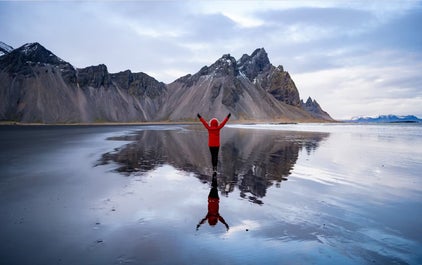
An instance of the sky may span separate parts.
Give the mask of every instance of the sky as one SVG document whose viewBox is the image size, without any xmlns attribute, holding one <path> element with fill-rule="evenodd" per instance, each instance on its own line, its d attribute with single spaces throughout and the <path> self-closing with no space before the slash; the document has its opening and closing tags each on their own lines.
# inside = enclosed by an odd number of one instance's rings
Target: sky
<svg viewBox="0 0 422 265">
<path fill-rule="evenodd" d="M 422 34 L 418 28 L 422 25 L 422 0 L 384 0 L 292 1 L 208 1 L 204 0 L 188 1 L 168 1 L 0 1 L 0 41 L 17 48 L 26 43 L 38 42 L 64 60 L 79 68 L 101 64 L 105 64 L 111 74 L 129 69 L 133 72 L 143 72 L 165 83 L 170 83 L 179 77 L 199 71 L 203 66 L 212 64 L 224 54 L 230 54 L 238 60 L 244 54 L 250 54 L 257 48 L 265 48 L 273 66 L 282 65 L 296 83 L 301 99 L 314 98 L 334 119 L 348 119 L 358 116 L 376 116 L 384 114 L 408 115 L 412 114 L 422 118 Z"/>
</svg>

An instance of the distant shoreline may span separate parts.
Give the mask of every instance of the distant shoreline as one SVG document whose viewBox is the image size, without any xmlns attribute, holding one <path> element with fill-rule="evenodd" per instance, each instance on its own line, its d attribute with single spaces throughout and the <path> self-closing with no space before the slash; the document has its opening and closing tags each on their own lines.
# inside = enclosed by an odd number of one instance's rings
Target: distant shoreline
<svg viewBox="0 0 422 265">
<path fill-rule="evenodd" d="M 28 123 L 24 122 L 4 121 L 0 121 L 0 126 L 138 126 L 161 125 L 192 125 L 201 124 L 200 121 L 167 121 L 145 122 L 94 122 L 90 123 L 90 122 L 85 123 L 81 122 L 77 123 L 36 123 L 30 122 Z M 279 124 L 281 125 L 285 124 L 287 125 L 305 123 L 342 123 L 338 121 L 321 121 L 317 120 L 309 121 L 281 121 L 273 120 L 267 121 L 245 120 L 234 120 L 229 122 L 232 124 L 270 124 L 275 125 Z"/>
<path fill-rule="evenodd" d="M 195 124 L 198 122 L 105 122 L 81 123 L 83 122 L 75 123 L 37 123 L 15 122 L 11 122 L 7 121 L 9 122 L 0 122 L 0 126 L 4 125 L 13 126 L 132 126 L 155 125 L 169 125 L 173 124 L 176 125 L 184 124 L 188 125 L 191 124 Z"/>
</svg>

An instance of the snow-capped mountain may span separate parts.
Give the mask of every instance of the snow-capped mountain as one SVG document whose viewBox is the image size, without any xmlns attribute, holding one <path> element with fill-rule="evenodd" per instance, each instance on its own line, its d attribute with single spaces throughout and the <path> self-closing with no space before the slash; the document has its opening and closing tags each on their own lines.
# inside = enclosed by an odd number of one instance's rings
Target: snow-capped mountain
<svg viewBox="0 0 422 265">
<path fill-rule="evenodd" d="M 413 115 L 409 115 L 401 116 L 395 115 L 389 114 L 391 115 L 381 115 L 377 117 L 357 117 L 351 118 L 353 119 L 348 122 L 367 123 L 413 123 L 422 122 L 422 119 L 420 119 Z"/>
</svg>

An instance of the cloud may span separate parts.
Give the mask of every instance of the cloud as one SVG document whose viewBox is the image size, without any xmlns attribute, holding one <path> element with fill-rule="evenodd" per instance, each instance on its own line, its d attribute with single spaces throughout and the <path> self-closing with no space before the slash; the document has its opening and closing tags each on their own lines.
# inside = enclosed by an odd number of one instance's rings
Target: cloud
<svg viewBox="0 0 422 265">
<path fill-rule="evenodd" d="M 422 56 L 422 37 L 417 27 L 422 23 L 422 6 L 420 1 L 403 1 L 293 1 L 136 1 L 50 2 L 0 2 L 0 40 L 17 48 L 27 42 L 38 41 L 60 57 L 78 67 L 105 63 L 111 73 L 130 69 L 135 72 L 146 72 L 160 81 L 171 82 L 182 75 L 196 72 L 205 65 L 210 65 L 224 54 L 229 53 L 237 58 L 260 47 L 265 47 L 273 65 L 283 65 L 285 70 L 289 71 L 297 85 L 302 98 L 313 97 L 335 118 L 345 118 L 349 116 L 382 113 L 400 107 L 397 114 L 420 114 L 419 104 L 421 81 L 415 69 L 421 69 L 418 61 Z"/>
<path fill-rule="evenodd" d="M 416 32 L 417 25 L 422 25 L 422 5 L 416 8 L 409 11 L 404 15 L 393 18 L 376 29 L 366 34 L 363 38 L 369 40 L 365 43 L 370 49 L 375 49 L 378 47 L 387 47 L 393 49 L 413 51 L 418 52 L 422 52 L 422 35 Z"/>
<path fill-rule="evenodd" d="M 337 119 L 348 119 L 354 116 L 376 116 L 382 114 L 388 114 L 392 113 L 400 115 L 414 114 L 418 116 L 422 116 L 422 109 L 419 107 L 422 103 L 422 81 L 418 70 L 422 67 L 421 58 L 406 59 L 398 58 L 397 54 L 393 52 L 384 52 L 380 51 L 368 55 L 361 59 L 369 63 L 339 68 L 329 69 L 293 75 L 302 97 L 310 96 L 317 99 L 322 106 Z M 409 57 L 415 56 L 409 53 Z"/>
<path fill-rule="evenodd" d="M 285 25 L 294 25 L 306 27 L 311 25 L 317 28 L 341 29 L 340 34 L 348 33 L 352 31 L 359 30 L 368 26 L 375 20 L 375 16 L 369 12 L 364 10 L 359 10 L 340 8 L 294 8 L 296 9 L 280 10 L 270 10 L 263 12 L 258 12 L 257 15 L 268 24 L 284 26 Z"/>
</svg>

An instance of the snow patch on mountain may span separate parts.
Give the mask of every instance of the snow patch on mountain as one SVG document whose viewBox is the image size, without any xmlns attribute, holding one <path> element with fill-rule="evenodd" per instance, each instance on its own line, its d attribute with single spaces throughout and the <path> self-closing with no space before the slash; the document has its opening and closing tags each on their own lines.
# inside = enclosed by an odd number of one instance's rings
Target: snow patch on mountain
<svg viewBox="0 0 422 265">
<path fill-rule="evenodd" d="M 381 115 L 377 117 L 354 117 L 349 121 L 347 122 L 366 123 L 402 123 L 400 122 L 406 123 L 410 122 L 410 123 L 414 122 L 414 123 L 418 122 L 422 122 L 422 120 L 417 117 L 413 115 L 396 115 L 391 114 L 387 115 Z"/>
<path fill-rule="evenodd" d="M 2 55 L 10 53 L 13 49 L 14 48 L 8 45 L 3 42 L 0 41 L 0 56 L 2 56 Z"/>
</svg>

